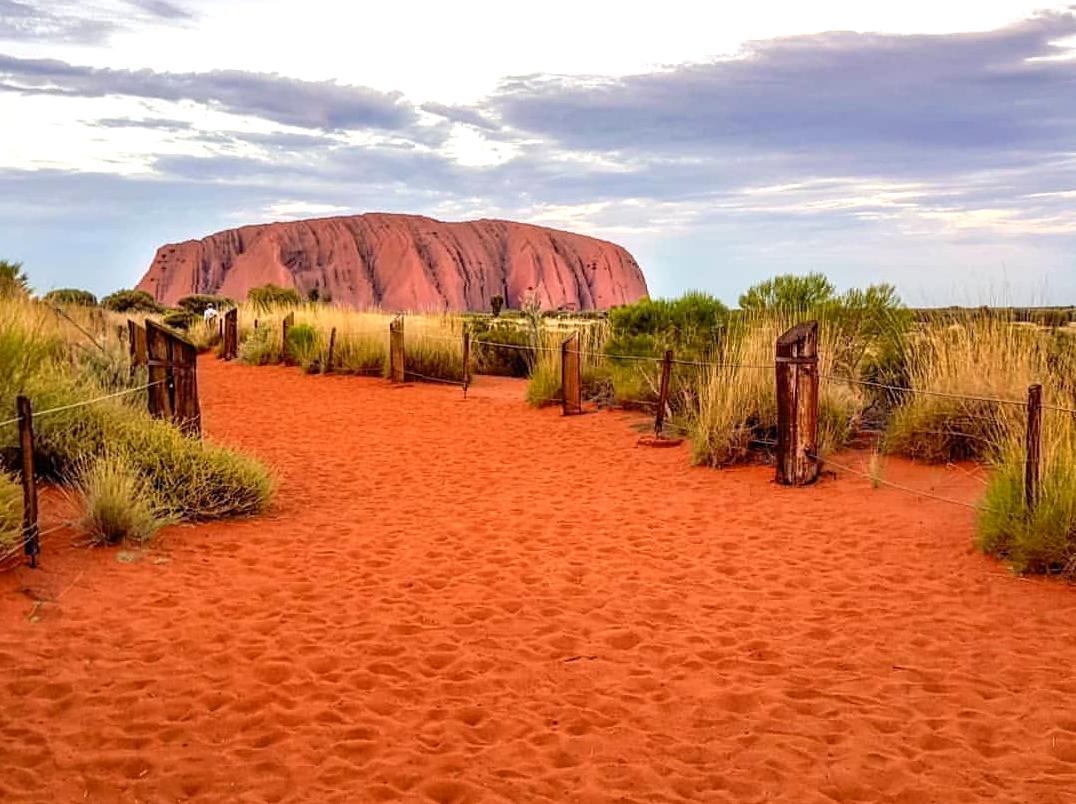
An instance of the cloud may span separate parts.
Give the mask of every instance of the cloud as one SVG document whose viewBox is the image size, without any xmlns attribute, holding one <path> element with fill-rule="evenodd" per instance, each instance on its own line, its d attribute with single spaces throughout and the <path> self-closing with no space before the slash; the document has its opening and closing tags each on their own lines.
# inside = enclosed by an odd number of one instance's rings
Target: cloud
<svg viewBox="0 0 1076 804">
<path fill-rule="evenodd" d="M 27 94 L 50 94 L 79 97 L 125 96 L 170 101 L 192 101 L 240 115 L 247 115 L 297 127 L 330 130 L 367 129 L 399 130 L 413 124 L 417 117 L 413 106 L 397 92 L 383 92 L 367 87 L 340 84 L 333 81 L 304 81 L 275 74 L 228 70 L 219 70 L 203 73 L 168 73 L 149 70 L 108 69 L 74 65 L 55 59 L 28 59 L 0 55 L 0 76 L 6 86 Z"/>
<path fill-rule="evenodd" d="M 152 17 L 167 20 L 189 20 L 194 18 L 193 13 L 184 8 L 180 4 L 166 0 L 128 0 L 129 4 L 142 11 Z"/>
<path fill-rule="evenodd" d="M 953 35 L 886 35 L 837 32 L 752 43 L 741 56 L 621 78 L 528 76 L 507 80 L 487 103 L 509 126 L 554 140 L 567 148 L 628 153 L 695 155 L 730 161 L 759 155 L 796 161 L 802 174 L 844 170 L 908 175 L 928 174 L 1027 159 L 1029 155 L 1076 150 L 1076 60 L 1062 57 L 1056 41 L 1076 33 L 1076 14 L 1050 13 L 994 31 Z"/>
<path fill-rule="evenodd" d="M 114 21 L 73 14 L 62 6 L 59 11 L 46 9 L 37 4 L 32 4 L 15 0 L 0 0 L 0 39 L 21 41 L 42 40 L 83 44 L 100 43 L 118 27 Z"/>
<path fill-rule="evenodd" d="M 420 106 L 421 110 L 444 118 L 452 122 L 465 124 L 488 131 L 498 131 L 501 127 L 476 108 L 456 105 L 452 105 L 435 102 L 427 102 Z"/>
</svg>

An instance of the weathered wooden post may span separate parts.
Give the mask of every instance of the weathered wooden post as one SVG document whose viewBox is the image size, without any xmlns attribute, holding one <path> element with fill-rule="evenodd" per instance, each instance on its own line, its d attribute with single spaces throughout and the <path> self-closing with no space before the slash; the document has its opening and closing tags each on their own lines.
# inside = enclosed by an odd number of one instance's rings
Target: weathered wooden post
<svg viewBox="0 0 1076 804">
<path fill-rule="evenodd" d="M 404 333 L 404 320 L 402 316 L 398 316 L 390 322 L 390 352 L 389 357 L 390 365 L 389 380 L 395 383 L 403 383 L 405 379 L 405 356 Z"/>
<path fill-rule="evenodd" d="M 471 336 L 469 330 L 464 329 L 462 336 L 462 361 L 463 367 L 462 371 L 463 377 L 463 392 L 465 398 L 470 380 L 470 344 Z"/>
<path fill-rule="evenodd" d="M 818 322 L 813 321 L 795 326 L 779 337 L 776 343 L 776 378 L 777 410 L 776 479 L 779 483 L 796 486 L 809 484 L 817 479 L 820 469 L 818 455 L 818 358 L 817 354 Z"/>
<path fill-rule="evenodd" d="M 238 354 L 238 310 L 233 308 L 223 315 L 223 334 L 222 338 L 223 342 L 221 355 L 223 360 L 231 360 L 237 358 Z"/>
<path fill-rule="evenodd" d="M 287 362 L 288 356 L 288 333 L 290 329 L 294 324 L 294 310 L 285 316 L 282 321 L 282 358 L 284 362 Z"/>
<path fill-rule="evenodd" d="M 34 439 L 32 406 L 29 397 L 20 395 L 16 398 L 19 430 L 23 502 L 22 534 L 24 551 L 29 559 L 31 567 L 36 567 L 38 555 L 40 551 L 38 513 L 38 500 L 34 459 Z"/>
<path fill-rule="evenodd" d="M 566 338 L 561 345 L 561 373 L 562 415 L 572 415 L 582 413 L 582 390 L 580 340 L 578 330 Z"/>
<path fill-rule="evenodd" d="M 1029 515 L 1037 504 L 1040 478 L 1041 445 L 1042 387 L 1038 384 L 1033 384 L 1028 388 L 1027 409 L 1025 484 L 1025 502 Z"/>
<path fill-rule="evenodd" d="M 660 438 L 662 434 L 668 402 L 669 389 L 673 356 L 673 350 L 666 350 L 661 363 L 661 374 L 659 388 L 659 395 L 655 420 L 655 436 Z"/>
<path fill-rule="evenodd" d="M 146 319 L 146 334 L 150 385 L 148 389 L 147 406 L 152 416 L 169 420 L 189 435 L 200 436 L 200 407 L 197 385 L 197 350 L 195 346 L 167 329 Z"/>
<path fill-rule="evenodd" d="M 129 355 L 130 355 L 131 373 L 133 375 L 137 367 L 146 365 L 148 360 L 146 336 L 146 332 L 144 328 L 132 320 L 128 319 Z"/>
<path fill-rule="evenodd" d="M 331 330 L 324 373 L 330 373 L 333 368 L 334 356 L 337 330 L 334 326 Z"/>
</svg>

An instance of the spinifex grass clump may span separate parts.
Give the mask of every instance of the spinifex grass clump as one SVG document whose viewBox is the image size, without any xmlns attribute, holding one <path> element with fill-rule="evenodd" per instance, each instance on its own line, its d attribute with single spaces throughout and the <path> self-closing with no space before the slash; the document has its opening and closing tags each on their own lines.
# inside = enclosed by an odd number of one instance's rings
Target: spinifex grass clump
<svg viewBox="0 0 1076 804">
<path fill-rule="evenodd" d="M 1061 403 L 1076 402 L 1076 375 L 1065 370 L 1076 356 L 1076 338 L 1013 322 L 1011 315 L 988 310 L 926 325 L 907 340 L 903 357 L 908 386 L 916 391 L 900 394 L 887 429 L 886 442 L 889 451 L 934 462 L 1001 458 L 1011 437 L 1022 431 L 1025 416 L 1022 404 L 1030 385 L 1041 382 L 1049 398 Z"/>
<path fill-rule="evenodd" d="M 0 412 L 13 413 L 17 394 L 29 396 L 35 412 L 35 462 L 38 472 L 55 480 L 73 484 L 87 477 L 87 462 L 101 455 L 122 455 L 125 470 L 137 478 L 138 495 L 129 497 L 131 522 L 140 521 L 137 506 L 148 506 L 186 520 L 254 514 L 268 505 L 273 487 L 267 470 L 254 459 L 231 450 L 186 437 L 168 422 L 150 418 L 144 410 L 145 394 L 141 390 L 116 399 L 99 399 L 118 390 L 133 389 L 145 379 L 131 373 L 117 321 L 91 309 L 81 316 L 61 317 L 46 305 L 22 296 L 0 300 Z M 113 518 L 119 518 L 123 493 L 103 494 L 105 480 L 116 481 L 116 473 L 106 477 L 93 477 L 94 500 L 108 500 Z M 0 447 L 10 463 L 18 432 L 14 423 L 0 427 Z"/>
<path fill-rule="evenodd" d="M 7 554 L 13 547 L 21 542 L 23 506 L 22 501 L 22 488 L 17 479 L 5 472 L 0 471 L 0 556 Z"/>
<path fill-rule="evenodd" d="M 574 332 L 579 332 L 578 345 L 583 400 L 597 401 L 611 396 L 610 367 L 602 352 L 607 332 L 603 321 L 574 321 L 564 322 L 553 319 L 541 319 L 537 333 L 532 335 L 532 349 L 535 356 L 526 392 L 526 399 L 531 406 L 540 407 L 560 402 L 561 398 L 562 343 Z"/>
<path fill-rule="evenodd" d="M 288 362 L 298 365 L 309 371 L 315 367 L 322 353 L 322 340 L 317 330 L 312 324 L 300 323 L 293 326 L 288 330 L 286 344 L 286 358 Z"/>
<path fill-rule="evenodd" d="M 701 370 L 697 393 L 687 400 L 689 428 L 694 462 L 714 466 L 726 466 L 747 460 L 751 451 L 774 441 L 777 428 L 777 406 L 774 362 L 776 338 L 798 323 L 811 317 L 820 319 L 818 351 L 820 375 L 825 378 L 853 371 L 864 350 L 863 344 L 849 336 L 845 319 L 825 315 L 823 310 L 800 315 L 782 310 L 739 314 L 731 320 L 711 366 Z M 864 406 L 864 396 L 856 386 L 824 378 L 819 385 L 819 448 L 822 454 L 838 449 L 847 443 L 854 431 Z"/>
<path fill-rule="evenodd" d="M 125 542 L 143 543 L 147 541 L 163 526 L 168 523 L 168 514 L 157 505 L 155 493 L 130 457 L 121 452 L 114 451 L 89 460 L 78 470 L 73 482 L 83 513 L 78 523 L 92 544 L 103 545 Z"/>
<path fill-rule="evenodd" d="M 983 511 L 979 518 L 977 542 L 982 550 L 1011 560 L 1015 571 L 1076 574 L 1076 417 L 1066 413 L 1044 411 L 1040 484 L 1036 504 L 1029 509 L 1025 500 L 1025 454 L 1019 437 L 1014 434 L 1005 445 L 988 482 Z"/>
</svg>

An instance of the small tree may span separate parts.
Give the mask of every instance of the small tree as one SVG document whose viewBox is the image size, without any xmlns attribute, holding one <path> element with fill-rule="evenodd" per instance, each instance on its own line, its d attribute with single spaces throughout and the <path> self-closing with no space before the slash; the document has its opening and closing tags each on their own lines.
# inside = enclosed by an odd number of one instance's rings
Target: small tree
<svg viewBox="0 0 1076 804">
<path fill-rule="evenodd" d="M 98 302 L 97 297 L 91 292 L 84 290 L 72 288 L 64 288 L 50 291 L 44 296 L 45 300 L 56 304 L 84 306 L 96 306 Z"/>
<path fill-rule="evenodd" d="M 164 313 L 167 309 L 158 303 L 151 294 L 143 290 L 123 289 L 102 298 L 101 303 L 105 308 L 116 312 L 139 312 Z"/>
<path fill-rule="evenodd" d="M 312 303 L 317 303 L 320 299 L 320 292 L 318 287 L 314 286 L 308 290 L 307 295 L 308 301 Z"/>
<path fill-rule="evenodd" d="M 493 318 L 498 317 L 502 309 L 504 302 L 503 296 L 498 294 L 490 297 L 490 304 Z"/>
<path fill-rule="evenodd" d="M 194 294 L 179 299 L 176 306 L 195 315 L 202 315 L 209 306 L 211 305 L 218 310 L 225 310 L 236 306 L 235 301 L 230 298 L 221 296 L 204 294 Z"/>
<path fill-rule="evenodd" d="M 758 311 L 778 309 L 787 310 L 806 310 L 833 299 L 835 288 L 822 273 L 813 273 L 802 276 L 789 274 L 776 277 L 757 284 L 748 289 L 739 299 L 739 308 L 749 311 Z"/>
<path fill-rule="evenodd" d="M 0 260 L 0 298 L 28 294 L 30 290 L 28 278 L 22 268 L 22 263 Z"/>
<path fill-rule="evenodd" d="M 284 288 L 271 283 L 262 286 L 253 288 L 248 291 L 248 300 L 258 308 L 266 309 L 276 306 L 299 305 L 303 299 L 295 288 Z"/>
</svg>

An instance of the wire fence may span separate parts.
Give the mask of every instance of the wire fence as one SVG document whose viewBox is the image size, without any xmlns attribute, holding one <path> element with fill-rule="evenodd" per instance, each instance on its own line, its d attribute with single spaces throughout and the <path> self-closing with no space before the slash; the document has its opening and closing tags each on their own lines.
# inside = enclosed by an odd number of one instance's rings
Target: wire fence
<svg viewBox="0 0 1076 804">
<path fill-rule="evenodd" d="M 167 382 L 167 380 L 159 380 L 133 388 L 126 389 L 113 393 L 104 395 L 91 399 L 38 411 L 33 411 L 34 418 L 40 417 L 88 406 L 104 401 L 142 392 L 156 386 Z M 0 427 L 17 423 L 21 420 L 21 416 L 16 416 L 0 422 Z"/>
</svg>

